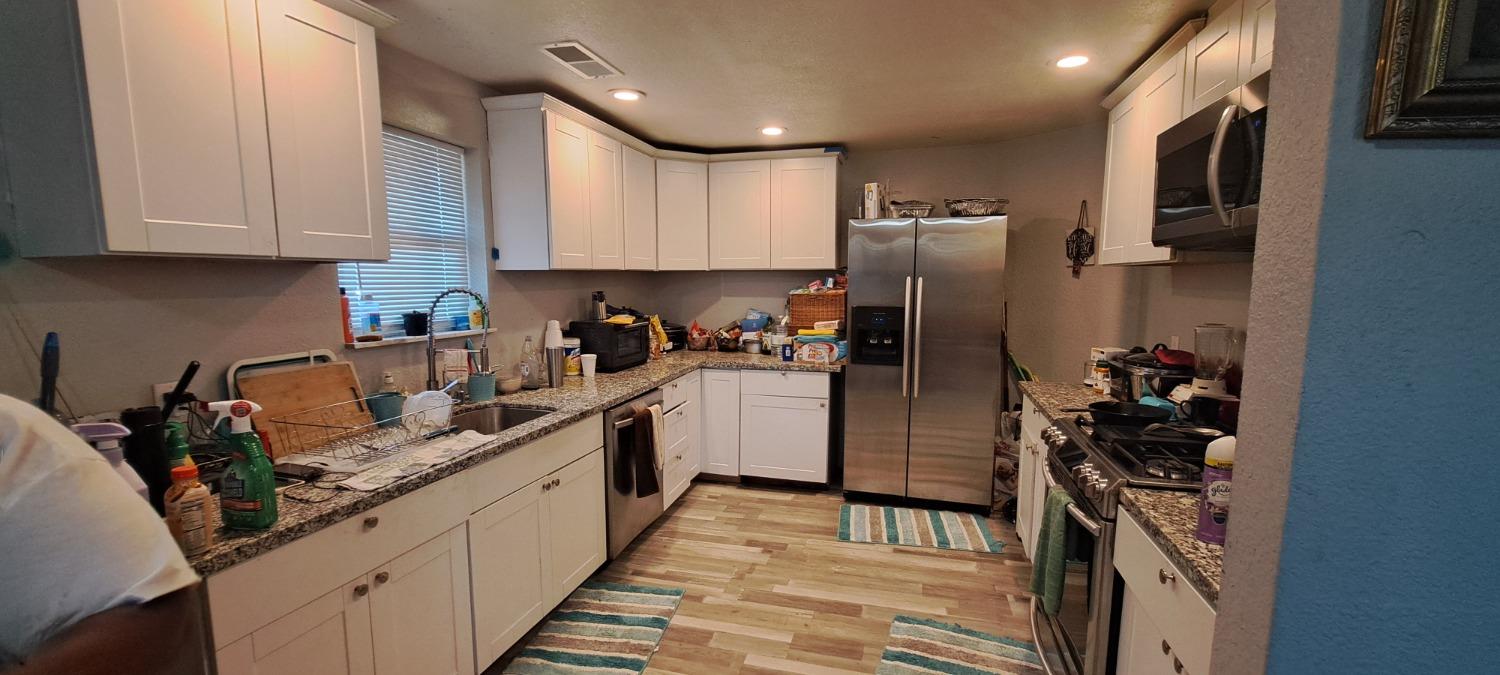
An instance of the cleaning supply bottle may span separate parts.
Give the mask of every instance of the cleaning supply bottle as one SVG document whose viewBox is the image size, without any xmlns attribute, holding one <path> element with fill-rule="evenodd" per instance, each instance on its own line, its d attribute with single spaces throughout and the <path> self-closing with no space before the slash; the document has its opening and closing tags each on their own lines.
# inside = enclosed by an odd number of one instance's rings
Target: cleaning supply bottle
<svg viewBox="0 0 1500 675">
<path fill-rule="evenodd" d="M 170 467 L 195 466 L 195 462 L 191 458 L 186 425 L 181 422 L 172 421 L 165 424 L 166 432 L 166 441 L 167 455 Z"/>
<path fill-rule="evenodd" d="M 125 462 L 124 450 L 119 440 L 131 434 L 131 430 L 122 424 L 110 422 L 75 423 L 71 428 L 74 432 L 92 444 L 130 488 L 144 499 L 149 500 L 149 489 L 135 469 Z"/>
<path fill-rule="evenodd" d="M 252 428 L 251 415 L 262 410 L 258 404 L 244 400 L 229 400 L 206 404 L 206 409 L 220 413 L 217 421 L 229 417 L 231 433 L 229 439 L 232 461 L 223 475 L 219 502 L 225 528 L 254 530 L 270 528 L 277 521 L 277 498 L 272 463 L 266 454 L 260 438 Z"/>
<path fill-rule="evenodd" d="M 1227 526 L 1236 439 L 1232 436 L 1226 436 L 1213 441 L 1207 446 L 1203 474 L 1204 487 L 1200 496 L 1199 513 L 1196 538 L 1206 543 L 1224 545 Z"/>
<path fill-rule="evenodd" d="M 343 326 L 343 336 L 345 344 L 353 344 L 355 341 L 352 329 L 351 312 L 351 305 L 345 287 L 339 287 L 340 295 L 341 315 Z"/>
<path fill-rule="evenodd" d="M 165 520 L 169 530 L 186 556 L 202 554 L 214 544 L 214 524 L 212 516 L 210 490 L 199 481 L 199 472 L 196 466 L 184 465 L 174 467 L 171 471 L 172 485 L 167 491 L 164 499 L 165 509 Z"/>
</svg>

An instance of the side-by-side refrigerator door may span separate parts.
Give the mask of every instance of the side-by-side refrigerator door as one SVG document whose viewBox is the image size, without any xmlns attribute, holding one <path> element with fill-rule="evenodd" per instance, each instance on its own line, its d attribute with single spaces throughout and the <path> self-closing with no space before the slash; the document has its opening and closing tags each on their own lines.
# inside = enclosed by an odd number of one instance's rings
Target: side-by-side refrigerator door
<svg viewBox="0 0 1500 675">
<path fill-rule="evenodd" d="M 848 237 L 848 260 L 851 282 L 847 297 L 849 322 L 850 362 L 845 371 L 844 488 L 849 491 L 902 496 L 906 495 L 910 355 L 909 351 L 910 299 L 912 295 L 915 228 L 915 219 L 851 220 Z"/>
<path fill-rule="evenodd" d="M 981 505 L 990 504 L 996 430 L 1003 361 L 1000 349 L 1004 292 L 1003 279 L 1006 254 L 1006 217 L 938 218 L 919 220 L 916 249 L 911 396 L 908 491 L 909 497 Z"/>
</svg>

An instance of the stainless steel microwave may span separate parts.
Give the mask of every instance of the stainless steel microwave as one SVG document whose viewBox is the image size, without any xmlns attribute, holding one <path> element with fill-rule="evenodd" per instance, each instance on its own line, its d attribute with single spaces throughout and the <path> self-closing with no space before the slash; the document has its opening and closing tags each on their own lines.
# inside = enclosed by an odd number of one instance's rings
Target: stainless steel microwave
<svg viewBox="0 0 1500 675">
<path fill-rule="evenodd" d="M 1226 251 L 1248 251 L 1253 249 L 1258 217 L 1267 114 L 1266 99 L 1270 80 L 1268 73 L 1235 90 L 1160 134 L 1155 145 L 1157 160 L 1152 235 L 1153 244 L 1187 250 Z"/>
</svg>

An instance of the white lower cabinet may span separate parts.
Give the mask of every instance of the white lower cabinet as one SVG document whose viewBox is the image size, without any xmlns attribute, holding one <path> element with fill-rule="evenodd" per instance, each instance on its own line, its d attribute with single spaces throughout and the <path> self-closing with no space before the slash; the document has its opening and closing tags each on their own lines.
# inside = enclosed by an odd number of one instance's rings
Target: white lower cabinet
<svg viewBox="0 0 1500 675">
<path fill-rule="evenodd" d="M 825 484 L 828 478 L 828 457 L 829 403 L 826 398 L 803 398 L 787 396 L 745 395 L 741 397 L 740 431 L 740 474 L 744 475 Z"/>
<path fill-rule="evenodd" d="M 1160 673 L 1208 675 L 1217 612 L 1192 586 L 1184 574 L 1149 537 L 1131 514 L 1121 509 L 1117 517 L 1114 565 L 1125 585 L 1120 638 L 1121 654 L 1117 675 L 1130 675 Z"/>
<path fill-rule="evenodd" d="M 470 631 L 468 553 L 464 528 L 459 526 L 218 650 L 218 672 L 229 675 L 293 673 L 474 674 Z"/>
<path fill-rule="evenodd" d="M 703 375 L 703 419 L 704 427 L 702 455 L 703 459 L 702 472 L 722 476 L 738 476 L 740 472 L 740 372 L 731 370 L 704 370 Z"/>
<path fill-rule="evenodd" d="M 1047 488 L 1046 467 L 1048 448 L 1041 440 L 1041 431 L 1050 426 L 1050 422 L 1041 412 L 1035 401 L 1028 397 L 1024 397 L 1019 454 L 1016 525 L 1017 534 L 1022 543 L 1023 552 L 1029 559 L 1033 558 L 1039 533 Z"/>
<path fill-rule="evenodd" d="M 489 666 L 606 561 L 603 450 L 599 449 L 483 508 L 469 519 L 476 667 L 481 670 Z"/>
</svg>

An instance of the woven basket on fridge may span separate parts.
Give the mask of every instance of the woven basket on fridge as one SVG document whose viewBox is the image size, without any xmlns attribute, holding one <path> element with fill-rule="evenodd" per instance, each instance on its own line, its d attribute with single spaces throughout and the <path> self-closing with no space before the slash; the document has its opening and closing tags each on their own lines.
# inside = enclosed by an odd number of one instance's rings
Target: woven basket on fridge
<svg viewBox="0 0 1500 675">
<path fill-rule="evenodd" d="M 813 328 L 814 324 L 821 321 L 841 320 L 845 318 L 845 290 L 830 290 L 812 293 L 794 293 L 789 295 L 789 323 L 794 335 L 796 330 Z"/>
</svg>

